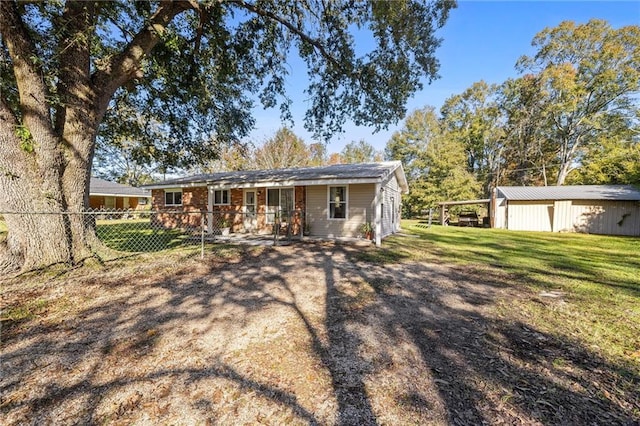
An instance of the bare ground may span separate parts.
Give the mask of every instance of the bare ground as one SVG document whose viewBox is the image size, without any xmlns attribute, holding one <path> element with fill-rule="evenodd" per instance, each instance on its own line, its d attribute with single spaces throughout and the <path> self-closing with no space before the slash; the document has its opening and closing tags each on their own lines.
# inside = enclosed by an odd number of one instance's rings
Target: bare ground
<svg viewBox="0 0 640 426">
<path fill-rule="evenodd" d="M 168 255 L 158 258 L 136 258 L 93 269 L 82 268 L 59 276 L 35 276 L 6 280 L 2 285 L 1 301 L 4 312 L 26 312 L 30 315 L 3 321 L 0 410 L 5 424 L 351 424 L 639 424 L 638 374 L 610 364 L 578 342 L 559 338 L 531 327 L 522 315 L 510 308 L 514 302 L 539 298 L 516 283 L 515 278 L 496 270 L 421 263 L 403 263 L 381 266 L 356 260 L 359 248 L 326 244 L 311 244 L 286 247 L 241 249 L 227 258 Z M 547 300 L 548 309 L 562 309 Z"/>
</svg>

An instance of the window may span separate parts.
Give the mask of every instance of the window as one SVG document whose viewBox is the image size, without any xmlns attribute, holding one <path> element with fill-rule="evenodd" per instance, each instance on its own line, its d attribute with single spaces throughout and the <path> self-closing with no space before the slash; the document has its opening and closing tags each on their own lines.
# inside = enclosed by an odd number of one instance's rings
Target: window
<svg viewBox="0 0 640 426">
<path fill-rule="evenodd" d="M 328 200 L 329 208 L 329 219 L 347 219 L 347 186 L 333 186 L 329 188 L 329 202 Z"/>
<path fill-rule="evenodd" d="M 230 204 L 229 199 L 230 199 L 229 194 L 229 190 L 215 190 L 214 193 L 214 205 L 228 205 Z"/>
<path fill-rule="evenodd" d="M 178 189 L 179 190 L 165 190 L 165 205 L 167 206 L 182 205 L 182 191 Z"/>
<path fill-rule="evenodd" d="M 116 209 L 116 201 L 115 197 L 113 197 L 105 196 L 105 206 L 104 204 L 105 209 Z"/>
<path fill-rule="evenodd" d="M 141 205 L 147 205 L 148 201 L 149 200 L 145 197 L 139 197 L 138 200 L 138 204 Z"/>
<path fill-rule="evenodd" d="M 273 188 L 267 190 L 267 223 L 273 223 L 275 219 L 277 213 L 281 221 L 287 222 L 292 210 L 294 210 L 294 192 L 293 188 Z"/>
</svg>

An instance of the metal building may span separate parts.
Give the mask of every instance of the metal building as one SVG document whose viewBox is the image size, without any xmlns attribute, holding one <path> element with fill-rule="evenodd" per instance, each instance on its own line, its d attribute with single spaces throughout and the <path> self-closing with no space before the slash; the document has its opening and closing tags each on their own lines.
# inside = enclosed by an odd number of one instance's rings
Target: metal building
<svg viewBox="0 0 640 426">
<path fill-rule="evenodd" d="M 505 186 L 497 187 L 493 195 L 492 210 L 494 227 L 513 230 L 560 232 L 577 232 L 608 235 L 640 236 L 640 190 L 630 185 L 579 185 L 573 186 L 524 187 L 511 187 Z"/>
</svg>

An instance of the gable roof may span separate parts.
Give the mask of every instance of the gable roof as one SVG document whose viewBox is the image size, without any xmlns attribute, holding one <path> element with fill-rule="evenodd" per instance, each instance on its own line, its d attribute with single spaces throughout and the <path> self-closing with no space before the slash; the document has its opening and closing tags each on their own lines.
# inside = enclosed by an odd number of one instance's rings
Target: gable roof
<svg viewBox="0 0 640 426">
<path fill-rule="evenodd" d="M 150 197 L 151 195 L 149 191 L 145 189 L 130 186 L 108 181 L 102 179 L 91 177 L 90 182 L 90 195 L 134 197 Z"/>
<path fill-rule="evenodd" d="M 386 179 L 390 174 L 395 173 L 402 191 L 408 193 L 408 186 L 401 162 L 397 161 L 354 164 L 338 164 L 326 166 L 314 167 L 240 171 L 203 174 L 168 180 L 155 184 L 145 185 L 144 188 L 155 189 L 209 185 L 215 188 L 244 187 L 261 186 L 313 185 L 318 185 L 344 183 L 379 183 Z"/>
<path fill-rule="evenodd" d="M 567 186 L 528 187 L 520 186 L 502 186 L 497 188 L 498 192 L 497 196 L 505 198 L 509 200 L 605 200 L 628 201 L 640 201 L 640 191 L 631 185 L 572 185 Z"/>
</svg>

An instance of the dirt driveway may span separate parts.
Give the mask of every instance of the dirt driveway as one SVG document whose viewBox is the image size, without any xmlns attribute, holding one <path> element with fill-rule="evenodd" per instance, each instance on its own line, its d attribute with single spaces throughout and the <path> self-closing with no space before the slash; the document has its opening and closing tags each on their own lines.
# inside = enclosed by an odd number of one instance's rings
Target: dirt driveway
<svg viewBox="0 0 640 426">
<path fill-rule="evenodd" d="M 509 310 L 510 300 L 535 297 L 514 285 L 514 278 L 492 271 L 423 263 L 376 265 L 359 260 L 357 247 L 312 244 L 286 247 L 245 248 L 227 258 L 166 255 L 148 262 L 137 259 L 91 271 L 84 269 L 56 277 L 4 282 L 1 301 L 4 309 L 17 309 L 29 299 L 34 316 L 5 325 L 2 334 L 1 410 L 4 424 L 131 424 L 610 424 L 632 424 L 639 419 L 633 415 L 633 397 L 617 398 L 606 390 L 616 387 L 610 366 L 581 346 L 534 330 Z"/>
</svg>

